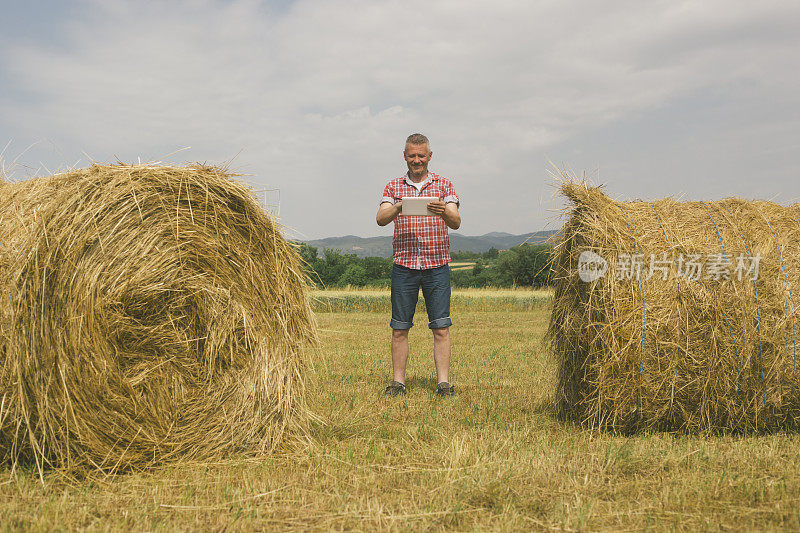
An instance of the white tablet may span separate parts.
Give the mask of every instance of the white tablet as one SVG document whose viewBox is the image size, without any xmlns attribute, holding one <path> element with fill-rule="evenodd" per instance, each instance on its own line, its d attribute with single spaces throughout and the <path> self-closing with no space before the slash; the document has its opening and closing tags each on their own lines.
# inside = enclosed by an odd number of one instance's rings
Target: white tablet
<svg viewBox="0 0 800 533">
<path fill-rule="evenodd" d="M 402 209 L 401 214 L 405 216 L 421 215 L 422 216 L 437 216 L 426 208 L 428 203 L 440 199 L 437 197 L 402 197 Z"/>
</svg>

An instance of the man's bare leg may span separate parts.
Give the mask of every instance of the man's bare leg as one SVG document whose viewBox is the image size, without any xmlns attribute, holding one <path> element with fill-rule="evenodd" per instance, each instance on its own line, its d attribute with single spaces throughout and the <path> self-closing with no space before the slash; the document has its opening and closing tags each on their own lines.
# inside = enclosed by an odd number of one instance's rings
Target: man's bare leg
<svg viewBox="0 0 800 533">
<path fill-rule="evenodd" d="M 434 338 L 434 359 L 437 377 L 437 383 L 449 382 L 449 370 L 451 351 L 451 345 L 449 333 L 449 328 L 437 328 L 432 330 Z"/>
<path fill-rule="evenodd" d="M 393 373 L 393 380 L 401 383 L 405 383 L 405 373 L 409 350 L 408 345 L 408 334 L 409 330 L 398 330 L 394 329 L 392 335 L 391 349 Z"/>
</svg>

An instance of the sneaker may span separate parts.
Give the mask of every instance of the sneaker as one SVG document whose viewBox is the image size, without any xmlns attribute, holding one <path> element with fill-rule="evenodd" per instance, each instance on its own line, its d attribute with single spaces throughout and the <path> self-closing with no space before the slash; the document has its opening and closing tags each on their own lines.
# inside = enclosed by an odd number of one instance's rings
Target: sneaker
<svg viewBox="0 0 800 533">
<path fill-rule="evenodd" d="M 388 397 L 392 397 L 400 395 L 404 395 L 406 392 L 406 385 L 397 381 L 392 381 L 386 388 L 384 392 L 384 396 Z"/>
<path fill-rule="evenodd" d="M 442 382 L 437 385 L 436 393 L 438 397 L 446 397 L 455 396 L 455 391 L 454 387 L 447 382 Z"/>
</svg>

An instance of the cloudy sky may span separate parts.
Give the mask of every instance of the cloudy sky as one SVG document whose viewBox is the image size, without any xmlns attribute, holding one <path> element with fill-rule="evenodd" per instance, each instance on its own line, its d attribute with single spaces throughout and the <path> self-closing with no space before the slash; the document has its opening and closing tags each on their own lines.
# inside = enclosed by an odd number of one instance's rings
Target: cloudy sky
<svg viewBox="0 0 800 533">
<path fill-rule="evenodd" d="M 404 137 L 417 130 L 431 137 L 434 154 L 430 169 L 451 178 L 462 199 L 462 233 L 473 236 L 492 231 L 519 233 L 560 226 L 551 162 L 602 183 L 614 197 L 646 199 L 674 195 L 695 199 L 734 196 L 792 202 L 800 200 L 800 2 L 719 0 L 688 1 L 452 0 L 92 1 L 4 0 L 0 55 L 0 142 L 5 168 L 17 179 L 96 161 L 226 162 L 242 173 L 274 209 L 279 203 L 281 220 L 299 238 L 389 234 L 392 230 L 374 225 L 377 202 L 387 180 L 405 172 L 402 153 Z"/>
</svg>

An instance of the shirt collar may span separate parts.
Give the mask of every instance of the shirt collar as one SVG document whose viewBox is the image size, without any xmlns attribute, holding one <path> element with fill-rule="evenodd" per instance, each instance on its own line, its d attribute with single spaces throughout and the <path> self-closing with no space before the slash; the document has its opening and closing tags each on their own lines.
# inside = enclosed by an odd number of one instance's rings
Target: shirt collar
<svg viewBox="0 0 800 533">
<path fill-rule="evenodd" d="M 432 182 L 436 179 L 435 178 L 436 175 L 430 172 L 428 172 L 426 177 L 420 184 L 424 184 L 428 182 Z M 419 184 L 414 184 L 414 182 L 410 180 L 410 178 L 408 172 L 404 175 L 403 179 L 406 183 L 411 186 L 415 186 Z"/>
</svg>

